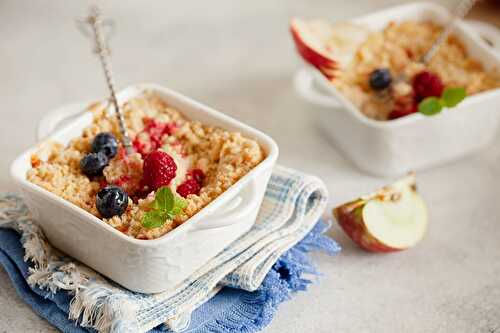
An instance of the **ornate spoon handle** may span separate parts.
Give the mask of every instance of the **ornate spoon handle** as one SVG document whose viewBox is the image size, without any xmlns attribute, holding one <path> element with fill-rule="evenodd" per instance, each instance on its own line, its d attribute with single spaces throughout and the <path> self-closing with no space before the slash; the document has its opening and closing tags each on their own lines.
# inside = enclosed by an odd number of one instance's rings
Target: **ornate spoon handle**
<svg viewBox="0 0 500 333">
<path fill-rule="evenodd" d="M 123 113 L 120 107 L 117 99 L 111 64 L 109 60 L 109 50 L 106 44 L 102 29 L 102 20 L 99 8 L 95 6 L 91 8 L 89 16 L 82 22 L 90 25 L 93 33 L 93 38 L 95 42 L 95 51 L 98 55 L 100 59 L 106 80 L 107 85 L 110 93 L 111 101 L 114 106 L 115 111 L 118 121 L 122 138 L 122 142 L 126 150 L 127 154 L 129 154 L 133 152 L 131 141 L 126 128 Z M 88 33 L 82 29 L 85 34 Z"/>
</svg>

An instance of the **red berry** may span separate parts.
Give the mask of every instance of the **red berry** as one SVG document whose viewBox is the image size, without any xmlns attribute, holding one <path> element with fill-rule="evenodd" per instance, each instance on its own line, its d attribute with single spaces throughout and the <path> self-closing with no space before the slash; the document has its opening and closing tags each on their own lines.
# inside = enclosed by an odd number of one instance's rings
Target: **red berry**
<svg viewBox="0 0 500 333">
<path fill-rule="evenodd" d="M 100 179 L 102 180 L 99 180 L 100 189 L 102 189 L 107 186 L 109 185 L 105 179 Z"/>
<path fill-rule="evenodd" d="M 187 178 L 189 179 L 193 179 L 200 185 L 202 185 L 205 175 L 201 169 L 191 169 L 187 174 Z"/>
<path fill-rule="evenodd" d="M 135 151 L 141 154 L 143 157 L 147 155 L 147 151 L 149 147 L 144 143 L 140 141 L 140 139 L 136 136 L 133 140 L 133 142 L 132 143 Z"/>
<path fill-rule="evenodd" d="M 418 111 L 418 107 L 417 105 L 415 96 L 413 91 L 412 91 L 406 95 L 396 97 L 394 101 L 394 105 L 393 109 L 389 115 L 388 114 L 388 119 L 391 120 L 409 115 Z"/>
<path fill-rule="evenodd" d="M 440 97 L 444 89 L 444 86 L 439 76 L 431 72 L 427 71 L 422 71 L 414 77 L 413 82 L 413 87 L 416 97 L 418 103 L 426 97 Z"/>
<path fill-rule="evenodd" d="M 189 194 L 194 194 L 198 195 L 200 191 L 201 187 L 201 185 L 193 178 L 189 179 L 188 179 L 181 184 L 177 187 L 177 193 L 183 197 L 186 198 Z"/>
<path fill-rule="evenodd" d="M 144 132 L 148 133 L 150 137 L 151 144 L 154 150 L 161 146 L 162 140 L 165 135 L 171 135 L 175 131 L 176 127 L 176 123 L 167 123 L 161 122 L 151 118 L 144 118 L 144 122 L 145 126 L 144 128 Z"/>
<path fill-rule="evenodd" d="M 130 176 L 125 174 L 126 175 L 123 175 L 116 180 L 114 181 L 114 185 L 116 185 L 120 187 L 125 187 L 126 183 L 127 183 L 131 180 Z"/>
<path fill-rule="evenodd" d="M 144 170 L 143 177 L 144 182 L 151 190 L 156 190 L 162 186 L 167 186 L 170 184 L 171 180 L 175 178 L 176 174 L 177 167 L 174 160 L 171 156 L 161 150 L 157 150 L 152 152 L 147 155 L 144 161 L 144 165 L 143 170 Z"/>
<path fill-rule="evenodd" d="M 412 103 L 410 104 L 396 104 L 394 110 L 389 114 L 388 118 L 391 120 L 395 119 L 409 115 L 418 111 L 417 106 L 417 105 Z"/>
<path fill-rule="evenodd" d="M 174 133 L 177 128 L 176 122 L 171 122 L 167 123 L 158 121 L 152 118 L 147 117 L 143 118 L 144 128 L 141 134 L 142 141 L 137 135 L 133 141 L 133 145 L 136 151 L 140 153 L 144 157 L 149 153 L 161 147 L 162 145 L 163 138 Z M 144 134 L 146 134 L 146 138 L 144 138 Z"/>
</svg>

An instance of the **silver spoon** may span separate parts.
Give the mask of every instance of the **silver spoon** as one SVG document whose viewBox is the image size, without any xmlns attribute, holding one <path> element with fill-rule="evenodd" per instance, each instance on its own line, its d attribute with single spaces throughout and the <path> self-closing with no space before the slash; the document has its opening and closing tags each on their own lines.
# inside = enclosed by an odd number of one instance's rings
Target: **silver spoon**
<svg viewBox="0 0 500 333">
<path fill-rule="evenodd" d="M 438 37 L 433 43 L 427 52 L 421 57 L 420 62 L 427 65 L 439 49 L 441 45 L 445 42 L 447 38 L 454 28 L 455 23 L 456 21 L 465 17 L 473 7 L 478 0 L 462 0 L 455 9 L 450 19 L 441 33 Z"/>
<path fill-rule="evenodd" d="M 446 24 L 443 30 L 440 34 L 432 44 L 430 48 L 424 53 L 418 62 L 422 64 L 427 65 L 432 59 L 442 45 L 447 39 L 447 38 L 454 28 L 456 21 L 465 17 L 473 7 L 478 0 L 462 0 L 457 6 L 453 12 L 452 16 Z M 404 72 L 401 72 L 395 79 L 392 84 L 393 86 L 398 83 L 403 82 L 408 82 L 409 79 Z M 387 91 L 383 91 L 376 94 L 379 99 L 386 100 L 391 99 Z"/>
<path fill-rule="evenodd" d="M 91 7 L 89 16 L 82 21 L 78 21 L 80 30 L 87 36 L 89 36 L 88 26 L 90 26 L 95 44 L 95 51 L 98 55 L 100 59 L 110 94 L 111 101 L 114 106 L 116 116 L 117 116 L 122 139 L 123 146 L 125 147 L 127 154 L 133 153 L 131 141 L 126 128 L 123 113 L 120 107 L 117 99 L 111 64 L 109 60 L 109 49 L 106 44 L 106 40 L 102 28 L 105 23 L 109 25 L 110 21 L 103 21 L 101 17 L 100 11 L 97 6 Z"/>
</svg>

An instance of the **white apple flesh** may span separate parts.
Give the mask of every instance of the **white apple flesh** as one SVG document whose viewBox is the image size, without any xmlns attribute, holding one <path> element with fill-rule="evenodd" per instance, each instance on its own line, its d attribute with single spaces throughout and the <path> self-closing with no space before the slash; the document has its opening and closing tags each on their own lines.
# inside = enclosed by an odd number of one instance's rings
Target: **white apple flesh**
<svg viewBox="0 0 500 333">
<path fill-rule="evenodd" d="M 374 193 L 340 206 L 334 209 L 334 214 L 339 224 L 350 238 L 361 247 L 366 250 L 374 252 L 389 252 L 407 249 L 417 244 L 424 236 L 427 228 L 428 220 L 427 208 L 423 200 L 416 190 L 415 174 L 410 175 L 390 186 L 385 187 Z"/>
<path fill-rule="evenodd" d="M 334 24 L 321 20 L 312 20 L 308 21 L 298 18 L 293 18 L 290 24 L 290 28 L 297 50 L 303 59 L 307 62 L 320 70 L 327 78 L 332 79 L 338 76 L 339 69 L 346 68 L 351 61 L 360 44 L 365 41 L 369 33 L 368 29 L 349 23 L 338 23 Z"/>
</svg>

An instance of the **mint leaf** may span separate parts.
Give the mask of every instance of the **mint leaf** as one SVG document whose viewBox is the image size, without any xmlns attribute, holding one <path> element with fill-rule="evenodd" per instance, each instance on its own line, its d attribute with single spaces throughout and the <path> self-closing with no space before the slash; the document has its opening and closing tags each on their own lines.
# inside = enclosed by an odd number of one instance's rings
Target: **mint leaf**
<svg viewBox="0 0 500 333">
<path fill-rule="evenodd" d="M 155 192 L 155 199 L 150 206 L 152 210 L 144 214 L 142 221 L 142 225 L 146 228 L 155 228 L 163 226 L 168 220 L 173 220 L 177 216 L 183 213 L 183 211 L 187 205 L 187 202 L 181 197 L 173 193 L 169 187 L 163 186 Z"/>
<path fill-rule="evenodd" d="M 174 200 L 174 195 L 169 187 L 163 186 L 156 191 L 155 195 L 155 199 L 151 206 L 151 208 L 162 211 L 169 211 L 173 209 L 175 198 Z"/>
<path fill-rule="evenodd" d="M 445 106 L 449 108 L 454 107 L 464 100 L 466 96 L 466 90 L 463 88 L 449 88 L 445 89 L 442 95 L 442 99 L 445 105 Z"/>
<path fill-rule="evenodd" d="M 142 220 L 142 225 L 146 228 L 150 229 L 160 227 L 164 225 L 165 224 L 168 217 L 166 213 L 161 211 L 155 210 L 147 212 L 146 212 Z"/>
<path fill-rule="evenodd" d="M 174 201 L 174 208 L 177 207 L 181 208 L 182 209 L 186 208 L 187 204 L 187 201 L 183 198 L 179 196 L 175 196 Z"/>
<path fill-rule="evenodd" d="M 442 111 L 443 106 L 439 98 L 433 97 L 428 97 L 419 103 L 418 107 L 418 111 L 423 114 L 427 116 L 429 116 L 434 115 Z"/>
<path fill-rule="evenodd" d="M 171 211 L 171 215 L 172 213 L 174 217 L 182 213 L 184 209 L 185 209 L 187 205 L 187 201 L 181 197 L 179 196 L 175 196 L 174 200 L 174 204 L 172 209 Z"/>
</svg>

